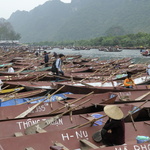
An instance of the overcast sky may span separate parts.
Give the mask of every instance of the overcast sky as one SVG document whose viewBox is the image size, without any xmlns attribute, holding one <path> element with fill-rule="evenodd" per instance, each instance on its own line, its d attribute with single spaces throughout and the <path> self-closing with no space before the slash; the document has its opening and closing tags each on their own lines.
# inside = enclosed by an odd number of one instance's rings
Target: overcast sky
<svg viewBox="0 0 150 150">
<path fill-rule="evenodd" d="M 11 15 L 11 14 L 17 10 L 24 10 L 29 11 L 39 5 L 43 4 L 47 1 L 49 0 L 0 0 L 0 18 L 3 18 L 8 19 Z M 66 2 L 71 2 L 71 0 L 60 0 L 62 1 L 68 3 Z"/>
</svg>

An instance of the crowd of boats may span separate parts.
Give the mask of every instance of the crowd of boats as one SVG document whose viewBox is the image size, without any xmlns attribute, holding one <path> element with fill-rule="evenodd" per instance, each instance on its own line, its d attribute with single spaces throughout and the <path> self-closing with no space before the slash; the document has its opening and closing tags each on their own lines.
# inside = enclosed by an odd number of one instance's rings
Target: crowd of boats
<svg viewBox="0 0 150 150">
<path fill-rule="evenodd" d="M 52 64 L 56 58 L 53 55 L 53 53 L 49 53 L 49 58 L 48 67 L 45 67 L 43 55 L 36 55 L 34 51 L 29 51 L 28 49 L 20 50 L 18 49 L 6 51 L 5 49 L 0 49 L 0 61 L 1 59 L 0 72 L 1 85 L 0 96 L 0 149 L 3 150 L 13 149 L 20 150 L 46 150 L 50 149 L 65 150 L 90 150 L 94 149 L 111 150 L 144 150 L 142 149 L 149 150 L 150 145 L 148 140 L 140 143 L 136 140 L 137 136 L 150 136 L 150 76 L 147 72 L 148 67 L 150 62 L 144 63 L 138 62 L 140 63 L 132 64 L 132 58 L 128 58 L 105 60 L 101 60 L 98 58 L 85 58 L 80 55 L 66 55 L 63 65 L 64 76 L 59 76 L 59 81 L 55 82 L 57 75 L 53 74 L 51 70 Z M 97 143 L 92 139 L 92 135 L 103 127 L 108 118 L 105 114 L 103 110 L 106 105 L 116 105 L 124 112 L 125 130 L 125 143 L 124 145 L 105 147 L 101 147 L 102 143 Z M 134 88 L 125 88 L 123 82 L 127 76 L 127 72 L 131 72 L 135 84 Z M 14 72 L 8 72 L 9 67 L 13 67 Z"/>
</svg>

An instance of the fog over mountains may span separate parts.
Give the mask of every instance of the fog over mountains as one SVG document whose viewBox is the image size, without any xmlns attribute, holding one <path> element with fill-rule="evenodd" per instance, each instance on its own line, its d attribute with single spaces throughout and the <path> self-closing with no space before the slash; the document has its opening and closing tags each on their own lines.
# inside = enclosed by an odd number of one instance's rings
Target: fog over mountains
<svg viewBox="0 0 150 150">
<path fill-rule="evenodd" d="M 102 36 L 110 35 L 121 35 L 129 33 L 133 33 L 144 32 L 150 33 L 150 16 L 149 18 L 150 10 L 150 0 L 72 0 L 72 3 L 64 3 L 59 0 L 54 0 L 46 2 L 46 3 L 35 8 L 29 12 L 25 11 L 17 11 L 11 15 L 11 16 L 8 20 L 12 25 L 17 33 L 20 33 L 22 38 L 21 39 L 22 42 L 28 42 L 51 41 L 61 41 L 76 40 L 89 39 Z"/>
</svg>

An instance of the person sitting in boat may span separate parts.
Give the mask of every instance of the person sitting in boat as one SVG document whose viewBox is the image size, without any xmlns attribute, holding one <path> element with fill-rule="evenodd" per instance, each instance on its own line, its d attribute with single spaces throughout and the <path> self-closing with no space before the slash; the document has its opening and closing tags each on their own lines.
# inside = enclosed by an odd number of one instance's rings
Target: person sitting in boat
<svg viewBox="0 0 150 150">
<path fill-rule="evenodd" d="M 94 141 L 98 142 L 102 142 L 104 147 L 107 146 L 121 145 L 125 144 L 125 127 L 124 118 L 123 120 L 124 116 L 124 115 L 122 111 L 118 106 L 114 105 L 108 105 L 104 107 L 104 111 L 105 113 L 109 118 L 101 130 L 95 133 L 93 136 Z M 97 135 L 100 135 L 98 138 Z M 99 133 L 99 134 L 96 133 L 100 132 Z"/>
<path fill-rule="evenodd" d="M 135 84 L 132 78 L 131 77 L 131 73 L 129 72 L 127 72 L 127 77 L 124 81 L 124 86 L 127 88 L 134 88 L 132 87 L 136 85 Z"/>
<path fill-rule="evenodd" d="M 15 72 L 13 67 L 12 66 L 11 64 L 9 67 L 8 65 L 8 72 L 10 73 L 14 73 Z"/>
<path fill-rule="evenodd" d="M 64 58 L 65 60 L 65 55 L 61 54 L 59 54 L 59 58 L 57 59 L 55 64 L 56 66 L 56 74 L 58 77 L 61 73 L 62 76 L 64 76 L 64 72 L 62 70 L 62 66 Z M 57 77 L 56 80 L 56 82 L 60 79 Z"/>
</svg>

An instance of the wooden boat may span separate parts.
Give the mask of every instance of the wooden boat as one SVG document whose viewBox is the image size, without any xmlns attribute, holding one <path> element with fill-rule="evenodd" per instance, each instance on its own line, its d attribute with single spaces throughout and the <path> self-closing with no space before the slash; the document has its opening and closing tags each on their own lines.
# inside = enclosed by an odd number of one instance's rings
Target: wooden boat
<svg viewBox="0 0 150 150">
<path fill-rule="evenodd" d="M 101 148 L 97 148 L 96 150 L 142 150 L 144 147 L 145 149 L 146 150 L 150 149 L 149 148 L 149 142 L 145 142 L 141 143 L 136 142 L 132 144 L 127 144 L 116 146 L 105 147 Z M 95 148 L 94 149 L 92 148 L 89 150 L 94 150 Z"/>
<path fill-rule="evenodd" d="M 20 87 L 16 88 L 8 89 L 0 90 L 0 94 L 4 94 L 12 92 L 16 91 L 15 92 L 25 89 L 23 88 L 25 87 Z"/>
<path fill-rule="evenodd" d="M 20 136 L 21 137 L 5 138 L 0 140 L 1 145 L 1 149 L 14 149 L 21 150 L 29 148 L 27 149 L 45 150 L 49 149 L 49 147 L 55 144 L 61 146 L 59 145 L 66 146 L 64 147 L 71 150 L 80 149 L 81 149 L 83 142 L 84 144 L 84 146 L 90 145 L 91 147 L 89 148 L 93 148 L 93 147 L 98 149 L 102 144 L 103 143 L 97 143 L 93 141 L 92 136 L 95 132 L 101 129 L 101 128 L 97 126 L 92 126 L 94 127 L 86 127 L 74 129 L 65 130 L 49 132 L 44 133 L 40 133 L 32 135 Z M 126 131 L 125 133 L 126 141 L 125 141 L 127 145 L 130 144 L 138 145 L 137 144 L 136 137 L 139 135 L 149 136 L 150 132 L 149 127 L 149 122 L 143 123 L 145 122 L 137 122 L 135 123 L 137 130 L 136 132 L 132 124 L 133 123 L 126 123 L 125 126 Z M 118 146 L 114 146 L 113 148 L 117 147 Z M 8 143 L 9 140 L 9 145 Z M 112 149 L 115 150 L 117 149 Z"/>
<path fill-rule="evenodd" d="M 20 103 L 25 101 L 26 99 L 24 98 L 28 97 L 28 99 L 29 99 L 34 96 L 40 96 L 44 94 L 45 94 L 46 90 L 40 89 L 36 89 L 36 90 L 21 92 L 17 93 L 17 91 L 10 93 L 11 94 L 0 95 L 1 102 L 0 106 L 15 105 L 20 104 Z"/>
<path fill-rule="evenodd" d="M 8 64 L 4 64 L 0 65 L 0 68 L 9 66 L 13 64 L 14 63 L 6 63 Z"/>
<path fill-rule="evenodd" d="M 8 72 L 0 72 L 0 75 L 3 76 L 11 76 L 24 75 L 26 73 L 21 72 L 17 73 L 19 72 L 12 72 L 14 73 Z"/>
<path fill-rule="evenodd" d="M 73 113 L 74 114 L 80 114 L 94 112 L 99 111 L 100 108 L 96 106 L 102 103 L 109 104 L 113 104 L 116 98 L 116 96 L 110 98 L 105 99 L 106 97 L 106 95 L 101 98 L 102 97 L 97 97 L 90 95 L 93 93 L 89 93 L 89 94 L 83 96 L 78 99 L 74 100 L 67 100 L 51 102 L 51 100 L 52 99 L 48 99 L 45 95 L 43 98 L 38 98 L 36 99 L 37 101 L 41 99 L 43 100 L 43 99 L 47 102 L 43 103 L 41 103 L 39 102 L 41 101 L 37 102 L 41 104 L 34 108 L 34 112 L 33 110 L 31 114 L 30 112 L 24 117 L 30 117 L 48 115 L 53 115 L 67 111 L 69 107 L 74 106 L 79 106 Z M 32 102 L 32 98 L 31 101 L 25 102 L 26 105 L 17 105 L 4 107 L 0 107 L 0 120 L 11 119 L 15 118 L 17 116 L 26 111 L 30 108 L 33 108 L 35 104 L 29 104 Z M 82 103 L 83 103 L 85 104 L 83 105 Z M 80 106 L 82 104 L 83 106 Z M 50 102 L 48 102 L 49 100 Z"/>
<path fill-rule="evenodd" d="M 47 121 L 52 119 L 54 117 L 33 117 L 35 118 L 30 118 L 15 120 L 17 119 L 13 120 L 2 121 L 0 125 L 0 129 L 1 131 L 4 130 L 4 131 L 0 133 L 0 139 L 8 137 L 12 137 L 16 134 L 14 133 L 19 133 L 33 134 L 29 132 L 30 128 L 31 127 L 43 121 Z M 50 124 L 45 128 L 43 129 L 46 130 L 48 132 L 56 131 L 60 131 L 62 130 L 71 128 L 77 126 L 81 124 L 87 123 L 89 121 L 105 116 L 104 112 L 102 111 L 100 112 L 90 113 L 86 114 L 72 115 L 73 116 L 67 115 L 63 116 L 57 120 L 56 120 Z M 104 118 L 99 119 L 92 125 L 95 126 L 100 126 L 104 125 L 104 121 L 105 123 L 108 119 L 108 117 L 104 117 Z M 124 114 L 127 114 L 129 110 L 131 110 L 132 107 L 127 106 L 123 108 L 120 108 L 123 110 Z M 89 125 L 90 124 L 85 125 L 88 127 Z M 11 123 L 11 128 L 10 126 Z M 40 123 L 39 126 L 40 128 Z M 3 129 L 5 128 L 6 130 Z"/>
<path fill-rule="evenodd" d="M 19 86 L 17 85 L 21 85 L 25 87 L 27 88 L 25 89 L 57 89 L 53 86 L 53 82 L 41 81 L 32 81 L 28 82 L 26 81 L 20 81 L 18 82 L 14 81 L 10 81 L 8 82 L 4 82 L 4 85 L 10 85 L 12 87 Z"/>
<path fill-rule="evenodd" d="M 149 100 L 150 98 L 150 91 L 148 90 L 144 90 L 146 91 L 130 91 L 122 92 L 124 91 L 120 92 L 116 92 L 114 93 L 118 95 L 118 97 L 116 99 L 115 103 L 126 103 L 140 101 Z"/>
<path fill-rule="evenodd" d="M 115 103 L 127 103 L 136 102 L 148 100 L 150 99 L 150 91 L 146 90 L 144 91 L 130 91 L 122 92 L 124 91 L 120 92 L 111 92 L 100 94 L 94 94 L 92 95 L 100 97 L 100 95 L 106 95 L 109 97 L 103 98 L 101 99 L 105 99 L 110 98 L 114 96 L 113 94 L 116 94 L 117 96 L 116 101 L 115 99 Z M 73 98 L 78 98 L 84 95 L 85 94 L 66 94 L 64 95 L 68 98 L 75 99 Z"/>
<path fill-rule="evenodd" d="M 139 91 L 148 90 L 150 89 L 150 85 L 136 85 L 136 87 L 132 89 L 130 88 L 126 88 L 122 86 L 118 86 L 120 85 L 116 83 L 118 82 L 108 82 L 102 85 L 102 82 L 91 82 L 93 83 L 88 82 L 81 83 L 65 82 L 59 83 L 61 82 L 57 83 L 55 83 L 55 85 L 58 89 L 59 88 L 63 85 L 65 85 L 65 87 L 60 91 L 68 91 L 75 94 L 84 94 L 88 93 L 92 91 L 94 91 L 95 95 L 97 93 L 112 92 L 116 92 L 129 91 L 136 91 L 134 90 Z M 116 84 L 113 84 L 114 83 Z"/>
</svg>

